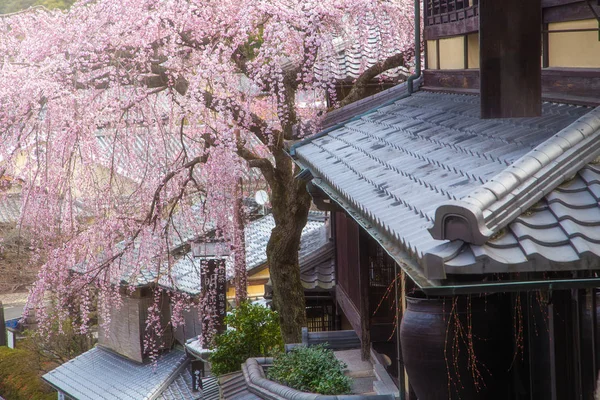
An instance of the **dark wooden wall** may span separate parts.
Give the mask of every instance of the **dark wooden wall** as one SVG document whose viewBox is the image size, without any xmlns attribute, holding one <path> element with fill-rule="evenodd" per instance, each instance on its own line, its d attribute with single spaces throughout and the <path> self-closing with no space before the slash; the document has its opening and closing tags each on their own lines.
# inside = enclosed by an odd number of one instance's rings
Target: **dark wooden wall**
<svg viewBox="0 0 600 400">
<path fill-rule="evenodd" d="M 572 68 L 547 68 L 541 70 L 542 94 L 542 99 L 548 101 L 565 102 L 576 104 L 596 106 L 600 105 L 600 69 Z M 468 94 L 478 94 L 480 89 L 479 70 L 472 69 L 468 70 L 424 70 L 424 90 L 443 91 Z"/>
<path fill-rule="evenodd" d="M 336 233 L 337 273 L 337 285 L 341 287 L 348 296 L 353 305 L 358 309 L 360 305 L 359 273 L 360 269 L 359 256 L 359 228 L 355 221 L 338 211 L 335 215 Z"/>
<path fill-rule="evenodd" d="M 431 40 L 477 32 L 479 29 L 480 12 L 478 3 L 471 6 L 445 13 L 439 16 L 425 15 L 424 40 Z M 544 23 L 561 22 L 594 18 L 594 14 L 591 12 L 590 7 L 594 9 L 596 13 L 600 15 L 600 4 L 595 0 L 590 1 L 584 0 L 541 0 L 542 19 Z"/>
</svg>

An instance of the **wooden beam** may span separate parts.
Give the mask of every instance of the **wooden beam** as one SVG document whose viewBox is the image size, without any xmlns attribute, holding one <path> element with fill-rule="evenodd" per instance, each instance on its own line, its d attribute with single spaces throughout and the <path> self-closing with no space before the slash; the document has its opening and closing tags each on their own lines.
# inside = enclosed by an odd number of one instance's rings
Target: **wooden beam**
<svg viewBox="0 0 600 400">
<path fill-rule="evenodd" d="M 6 329 L 3 305 L 2 301 L 0 301 L 0 346 L 5 346 L 7 345 L 6 334 Z"/>
<path fill-rule="evenodd" d="M 479 6 L 480 20 L 480 64 L 481 118 L 500 118 L 531 117 L 541 115 L 541 54 L 542 50 L 541 37 L 542 20 L 541 15 L 541 0 L 529 0 L 525 2 L 521 0 L 481 0 Z"/>
<path fill-rule="evenodd" d="M 455 36 L 470 33 L 477 32 L 479 27 L 479 16 L 476 14 L 465 19 L 447 23 L 428 26 L 424 28 L 424 40 L 433 40 L 445 37 Z"/>
<path fill-rule="evenodd" d="M 342 311 L 348 320 L 354 331 L 360 336 L 361 330 L 361 323 L 360 314 L 358 310 L 348 295 L 345 291 L 340 285 L 336 285 L 335 289 L 336 291 L 336 299 Z"/>
<path fill-rule="evenodd" d="M 565 3 L 559 6 L 547 8 L 543 10 L 543 23 L 549 23 L 571 21 L 577 20 L 592 19 L 596 17 L 590 8 L 590 6 L 594 9 L 596 13 L 600 13 L 600 4 L 594 1 L 588 3 L 587 1 L 576 1 L 578 2 Z"/>
</svg>

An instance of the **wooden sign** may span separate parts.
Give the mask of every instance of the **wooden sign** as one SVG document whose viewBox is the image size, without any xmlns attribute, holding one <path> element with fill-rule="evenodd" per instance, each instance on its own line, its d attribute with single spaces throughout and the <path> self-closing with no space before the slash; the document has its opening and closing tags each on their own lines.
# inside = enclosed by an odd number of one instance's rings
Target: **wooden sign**
<svg viewBox="0 0 600 400">
<path fill-rule="evenodd" d="M 192 360 L 191 363 L 192 387 L 192 391 L 197 392 L 203 390 L 202 378 L 204 375 L 204 362 L 200 360 Z"/>
<path fill-rule="evenodd" d="M 214 325 L 217 333 L 222 333 L 226 329 L 224 321 L 226 313 L 227 302 L 226 299 L 226 283 L 225 258 L 213 258 L 211 259 L 203 259 L 201 262 L 201 277 L 203 290 L 206 295 L 205 312 L 211 313 L 213 309 L 215 314 L 212 316 L 215 320 Z M 208 331 L 207 325 L 209 320 L 203 318 L 203 331 L 206 332 Z"/>
</svg>

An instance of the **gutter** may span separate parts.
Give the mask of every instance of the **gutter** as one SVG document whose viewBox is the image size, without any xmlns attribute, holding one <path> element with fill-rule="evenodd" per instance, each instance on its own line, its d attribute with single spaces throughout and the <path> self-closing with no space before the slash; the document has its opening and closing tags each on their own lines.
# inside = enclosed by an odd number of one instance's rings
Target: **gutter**
<svg viewBox="0 0 600 400">
<path fill-rule="evenodd" d="M 396 347 L 397 369 L 399 388 L 399 400 L 405 400 L 406 396 L 406 390 L 405 373 L 400 338 L 400 316 L 401 299 L 398 281 L 398 263 L 395 261 L 394 266 L 395 277 L 394 284 L 394 291 L 396 307 L 395 313 L 396 321 Z M 407 83 L 408 97 L 414 93 L 414 80 L 421 78 L 421 51 L 420 0 L 414 0 L 414 25 L 415 47 L 415 73 L 407 79 Z"/>
<path fill-rule="evenodd" d="M 415 25 L 414 23 L 415 31 L 414 33 L 415 37 L 415 73 L 407 79 L 408 88 L 408 92 L 409 96 L 414 93 L 414 89 L 413 85 L 415 80 L 421 77 L 421 45 L 420 16 L 420 0 L 414 0 L 414 7 Z"/>
</svg>

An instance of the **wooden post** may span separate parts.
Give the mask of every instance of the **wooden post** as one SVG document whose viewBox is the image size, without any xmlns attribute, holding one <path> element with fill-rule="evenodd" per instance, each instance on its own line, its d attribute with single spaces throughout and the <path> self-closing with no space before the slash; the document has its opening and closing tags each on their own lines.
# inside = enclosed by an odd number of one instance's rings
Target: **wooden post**
<svg viewBox="0 0 600 400">
<path fill-rule="evenodd" d="M 2 301 L 0 301 L 0 346 L 5 346 L 7 345 L 6 334 L 6 328 Z"/>
<path fill-rule="evenodd" d="M 370 322 L 369 295 L 369 265 L 368 242 L 369 236 L 360 228 L 358 242 L 359 240 L 359 272 L 360 304 L 361 326 L 361 356 L 362 360 L 370 360 Z"/>
<path fill-rule="evenodd" d="M 480 20 L 480 72 L 481 118 L 498 118 L 531 117 L 541 115 L 541 91 L 542 17 L 541 0 L 481 0 L 479 6 Z"/>
</svg>

